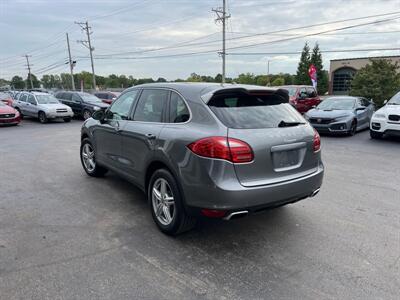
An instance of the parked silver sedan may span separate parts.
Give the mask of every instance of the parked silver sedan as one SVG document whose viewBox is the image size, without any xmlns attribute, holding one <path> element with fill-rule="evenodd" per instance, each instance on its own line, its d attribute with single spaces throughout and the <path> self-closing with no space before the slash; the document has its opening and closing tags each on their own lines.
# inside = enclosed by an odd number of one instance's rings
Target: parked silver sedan
<svg viewBox="0 0 400 300">
<path fill-rule="evenodd" d="M 47 93 L 39 92 L 24 92 L 19 95 L 18 99 L 13 102 L 14 108 L 19 111 L 22 116 L 27 116 L 34 117 L 38 118 L 41 123 L 45 123 L 52 119 L 62 119 L 66 122 L 70 122 L 74 114 L 70 107 L 61 103 L 52 95 Z"/>
<path fill-rule="evenodd" d="M 354 135 L 358 131 L 369 128 L 370 121 L 375 109 L 374 103 L 362 97 L 340 96 L 334 96 L 326 99 L 315 108 L 307 112 L 304 116 L 313 126 L 317 130 L 322 133 L 343 134 Z"/>
</svg>

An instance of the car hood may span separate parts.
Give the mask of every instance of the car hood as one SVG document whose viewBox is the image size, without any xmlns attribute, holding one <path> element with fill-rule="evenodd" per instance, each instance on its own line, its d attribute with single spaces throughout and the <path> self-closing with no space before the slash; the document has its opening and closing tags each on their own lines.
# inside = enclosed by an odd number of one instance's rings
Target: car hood
<svg viewBox="0 0 400 300">
<path fill-rule="evenodd" d="M 13 107 L 6 105 L 8 106 L 0 106 L 0 114 L 15 114 L 16 112 L 16 111 Z"/>
<path fill-rule="evenodd" d="M 85 104 L 93 107 L 96 106 L 102 108 L 108 108 L 110 105 L 107 104 L 102 102 L 98 102 L 94 103 L 92 102 L 84 102 Z"/>
<path fill-rule="evenodd" d="M 43 107 L 42 108 L 51 110 L 56 109 L 71 109 L 68 106 L 60 103 L 56 103 L 52 104 L 39 104 L 39 107 Z"/>
<path fill-rule="evenodd" d="M 380 109 L 375 112 L 377 113 L 381 113 L 389 115 L 390 114 L 396 114 L 400 115 L 400 105 L 386 105 Z"/>
<path fill-rule="evenodd" d="M 307 116 L 313 118 L 332 118 L 330 119 L 342 117 L 351 116 L 354 114 L 352 110 L 328 110 L 312 109 L 306 113 Z"/>
</svg>

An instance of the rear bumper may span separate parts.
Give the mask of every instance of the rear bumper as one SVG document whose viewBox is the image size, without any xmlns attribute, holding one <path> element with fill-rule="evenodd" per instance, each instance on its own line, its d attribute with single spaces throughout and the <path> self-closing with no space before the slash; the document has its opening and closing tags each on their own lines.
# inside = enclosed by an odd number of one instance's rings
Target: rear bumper
<svg viewBox="0 0 400 300">
<path fill-rule="evenodd" d="M 265 208 L 278 206 L 289 203 L 295 202 L 306 198 L 312 196 L 314 192 L 320 188 L 322 184 L 324 171 L 324 167 L 321 161 L 316 172 L 306 176 L 292 180 L 274 184 L 251 187 L 245 187 L 239 184 L 236 178 L 225 178 L 227 184 L 219 184 L 214 182 L 214 185 L 197 185 L 197 188 L 189 187 L 184 187 L 186 205 L 194 211 L 200 208 L 206 208 L 210 209 L 231 211 L 246 210 L 250 212 L 256 212 Z"/>
</svg>

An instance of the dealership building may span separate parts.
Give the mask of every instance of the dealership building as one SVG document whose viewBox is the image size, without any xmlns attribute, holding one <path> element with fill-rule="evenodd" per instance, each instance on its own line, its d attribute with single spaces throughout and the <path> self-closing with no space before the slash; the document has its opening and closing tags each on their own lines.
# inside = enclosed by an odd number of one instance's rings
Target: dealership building
<svg viewBox="0 0 400 300">
<path fill-rule="evenodd" d="M 329 94 L 338 95 L 348 95 L 350 88 L 352 79 L 358 70 L 364 67 L 371 62 L 369 60 L 380 59 L 385 59 L 389 60 L 393 63 L 397 62 L 400 69 L 400 56 L 382 56 L 378 57 L 351 58 L 347 59 L 336 59 L 330 61 L 329 82 Z"/>
</svg>

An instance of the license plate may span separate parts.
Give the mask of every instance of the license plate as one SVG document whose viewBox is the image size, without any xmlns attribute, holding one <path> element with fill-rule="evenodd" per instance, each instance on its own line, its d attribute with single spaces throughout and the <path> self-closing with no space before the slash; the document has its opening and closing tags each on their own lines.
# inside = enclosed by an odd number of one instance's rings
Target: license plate
<svg viewBox="0 0 400 300">
<path fill-rule="evenodd" d="M 296 149 L 294 150 L 280 151 L 274 152 L 272 153 L 273 157 L 273 160 L 275 169 L 281 169 L 288 168 L 296 166 L 299 162 L 299 151 L 300 150 Z"/>
</svg>

